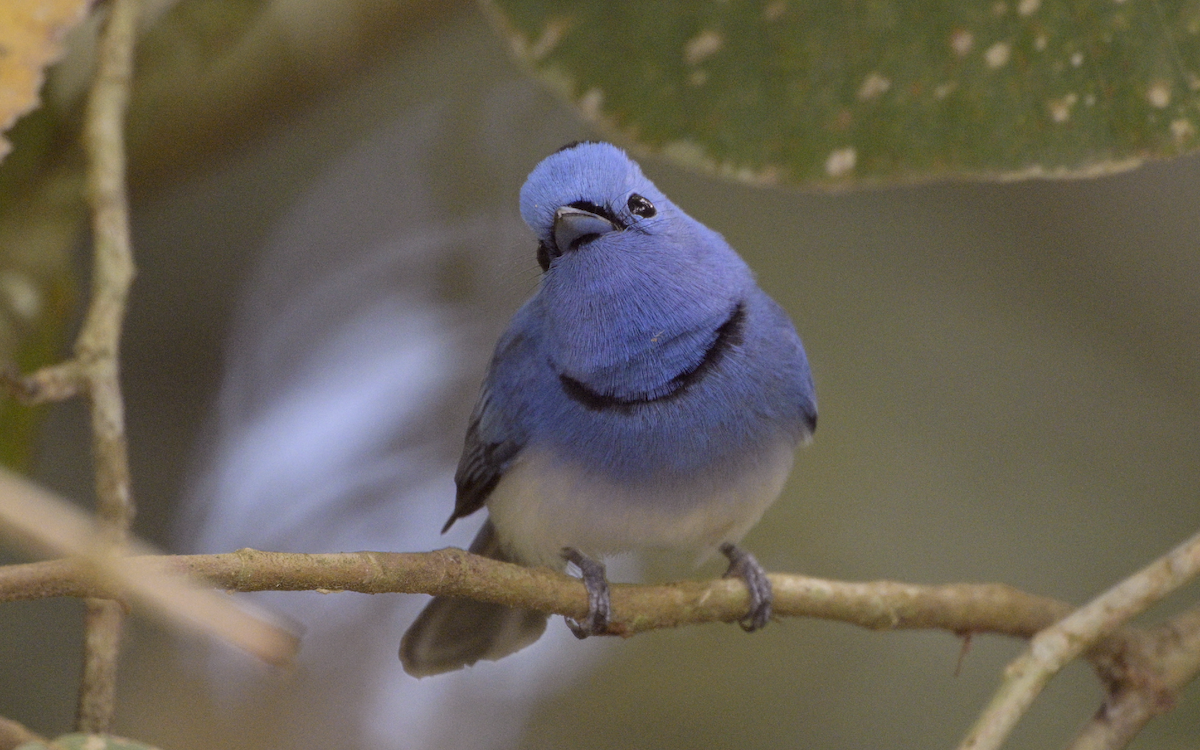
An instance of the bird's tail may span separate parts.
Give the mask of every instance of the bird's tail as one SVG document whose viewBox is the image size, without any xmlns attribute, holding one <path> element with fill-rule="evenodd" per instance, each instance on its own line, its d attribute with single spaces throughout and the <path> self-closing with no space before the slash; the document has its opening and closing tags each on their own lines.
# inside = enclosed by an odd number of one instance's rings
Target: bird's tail
<svg viewBox="0 0 1200 750">
<path fill-rule="evenodd" d="M 401 641 L 399 655 L 404 670 L 417 678 L 458 670 L 481 660 L 497 660 L 530 645 L 540 637 L 546 628 L 548 615 L 542 612 L 518 609 L 467 599 L 438 596 L 431 601 L 405 633 Z M 488 520 L 483 526 L 470 547 L 471 552 L 495 559 L 510 561 L 500 547 L 492 521 Z"/>
</svg>

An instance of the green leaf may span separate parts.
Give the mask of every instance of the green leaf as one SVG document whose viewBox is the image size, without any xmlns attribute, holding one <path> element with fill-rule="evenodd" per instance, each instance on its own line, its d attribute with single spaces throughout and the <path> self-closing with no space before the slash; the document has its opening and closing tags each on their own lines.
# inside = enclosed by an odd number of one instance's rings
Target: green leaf
<svg viewBox="0 0 1200 750">
<path fill-rule="evenodd" d="M 1005 1 L 865 0 L 858 2 L 687 2 L 672 0 L 650 4 L 565 0 L 486 0 L 485 6 L 518 58 L 604 132 L 642 153 L 658 153 L 691 166 L 752 182 L 828 184 L 881 183 L 963 175 L 996 178 L 1087 175 L 1130 168 L 1146 158 L 1183 154 L 1200 146 L 1200 0 L 1021 0 Z"/>
</svg>

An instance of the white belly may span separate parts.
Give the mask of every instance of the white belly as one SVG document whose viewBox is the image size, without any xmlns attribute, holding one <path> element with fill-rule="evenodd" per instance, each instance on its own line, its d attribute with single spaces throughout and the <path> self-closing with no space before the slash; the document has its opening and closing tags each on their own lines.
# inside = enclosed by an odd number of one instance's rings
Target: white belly
<svg viewBox="0 0 1200 750">
<path fill-rule="evenodd" d="M 657 490 L 659 497 L 649 496 L 644 488 L 631 488 L 598 479 L 538 451 L 526 451 L 506 473 L 487 500 L 490 516 L 506 549 L 520 562 L 562 569 L 561 549 L 570 545 L 592 558 L 645 548 L 670 548 L 711 552 L 724 542 L 738 542 L 777 498 L 793 464 L 794 447 L 782 442 L 755 461 L 749 461 L 736 476 L 700 480 L 693 486 L 669 491 Z"/>
</svg>

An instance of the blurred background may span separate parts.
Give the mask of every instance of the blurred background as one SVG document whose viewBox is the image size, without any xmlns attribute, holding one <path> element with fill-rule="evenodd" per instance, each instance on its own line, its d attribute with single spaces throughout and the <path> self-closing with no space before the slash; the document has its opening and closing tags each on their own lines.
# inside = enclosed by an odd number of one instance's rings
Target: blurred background
<svg viewBox="0 0 1200 750">
<path fill-rule="evenodd" d="M 409 17 L 398 41 L 366 43 L 330 90 L 264 109 L 234 138 L 167 178 L 157 165 L 135 172 L 133 226 L 139 270 L 122 347 L 138 533 L 173 551 L 229 551 L 243 546 L 300 551 L 421 550 L 468 543 L 477 521 L 437 534 L 453 503 L 452 474 L 475 393 L 497 336 L 538 281 L 534 239 L 517 214 L 517 191 L 536 161 L 567 141 L 599 135 L 514 65 L 477 7 L 461 4 Z M 1200 160 L 1187 156 L 1100 179 L 923 185 L 830 194 L 750 187 L 690 173 L 660 160 L 642 159 L 644 170 L 673 201 L 730 240 L 796 322 L 813 366 L 822 414 L 815 442 L 801 452 L 783 496 L 744 543 L 768 569 L 850 580 L 1000 582 L 1081 604 L 1200 528 L 1200 211 Z M 167 748 L 265 748 L 950 747 L 965 733 L 1023 643 L 996 637 L 975 637 L 956 674 L 962 641 L 943 632 L 873 633 L 836 623 L 788 619 L 750 636 L 728 624 L 579 643 L 557 619 L 539 644 L 507 660 L 420 682 L 401 672 L 395 648 L 424 597 L 302 594 L 246 596 L 294 619 L 306 632 L 300 664 L 288 672 L 269 671 L 209 644 L 180 639 L 134 617 L 122 669 L 116 731 Z M 0 607 L 0 712 L 50 736 L 68 730 L 74 712 L 81 604 L 48 600 Z M 1007 746 L 1017 748 L 1061 747 L 1100 704 L 1102 693 L 1086 665 L 1075 664 L 1052 682 Z M 73 498 L 92 496 L 87 421 L 80 403 L 54 408 L 38 434 L 37 478 Z M 1200 688 L 1192 684 L 1174 712 L 1151 723 L 1131 746 L 1145 750 L 1200 749 Z M 618 562 L 614 578 L 656 580 L 721 574 L 721 566 L 652 555 Z M 1146 616 L 1153 621 L 1198 599 L 1195 582 Z"/>
</svg>

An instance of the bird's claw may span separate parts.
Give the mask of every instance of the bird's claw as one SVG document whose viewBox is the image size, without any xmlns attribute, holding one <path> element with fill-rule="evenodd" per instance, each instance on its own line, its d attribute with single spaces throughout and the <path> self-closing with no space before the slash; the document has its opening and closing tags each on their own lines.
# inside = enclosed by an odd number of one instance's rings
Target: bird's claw
<svg viewBox="0 0 1200 750">
<path fill-rule="evenodd" d="M 604 564 L 588 557 L 575 548 L 567 547 L 562 550 L 563 558 L 574 564 L 580 569 L 582 581 L 588 593 L 588 613 L 580 622 L 568 617 L 564 618 L 571 631 L 580 640 L 591 636 L 608 634 L 611 609 L 609 590 Z"/>
<path fill-rule="evenodd" d="M 739 577 L 745 582 L 750 596 L 750 605 L 748 613 L 738 621 L 744 631 L 753 632 L 760 629 L 766 625 L 772 615 L 773 592 L 770 581 L 765 571 L 752 554 L 731 543 L 723 543 L 719 549 L 731 562 L 723 577 Z"/>
</svg>

